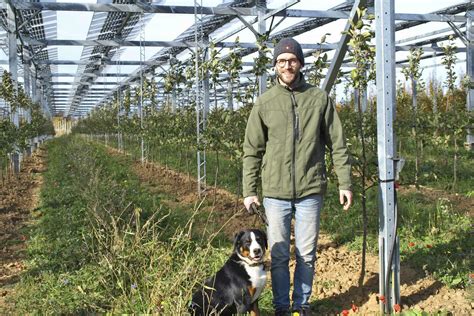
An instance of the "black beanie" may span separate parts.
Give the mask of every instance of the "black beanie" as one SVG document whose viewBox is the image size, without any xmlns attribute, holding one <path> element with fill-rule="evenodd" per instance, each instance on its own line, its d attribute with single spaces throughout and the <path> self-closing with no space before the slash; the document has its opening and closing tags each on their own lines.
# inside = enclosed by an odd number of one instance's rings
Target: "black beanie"
<svg viewBox="0 0 474 316">
<path fill-rule="evenodd" d="M 301 46 L 297 41 L 292 38 L 283 38 L 278 42 L 274 48 L 273 57 L 273 66 L 275 66 L 278 56 L 283 53 L 291 53 L 295 55 L 300 62 L 302 67 L 303 65 L 304 67 L 304 57 L 303 52 Z"/>
</svg>

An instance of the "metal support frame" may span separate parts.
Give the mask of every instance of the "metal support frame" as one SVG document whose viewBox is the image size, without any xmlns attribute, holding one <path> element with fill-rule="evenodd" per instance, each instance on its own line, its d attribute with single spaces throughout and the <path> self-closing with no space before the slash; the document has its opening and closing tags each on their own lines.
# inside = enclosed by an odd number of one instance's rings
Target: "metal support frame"
<svg viewBox="0 0 474 316">
<path fill-rule="evenodd" d="M 226 91 L 227 97 L 227 109 L 231 111 L 235 110 L 234 109 L 233 100 L 233 83 L 231 79 L 227 80 L 227 93 Z"/>
<path fill-rule="evenodd" d="M 449 28 L 446 28 L 430 32 L 424 33 L 423 34 L 405 38 L 400 40 L 398 40 L 394 43 L 397 45 L 400 44 L 403 44 L 422 39 L 432 36 L 436 36 L 443 33 L 452 31 L 452 27 L 447 27 Z M 464 23 L 457 28 L 461 29 L 465 28 L 465 23 Z"/>
<path fill-rule="evenodd" d="M 120 118 L 122 109 L 122 100 L 121 89 L 117 89 L 116 93 L 117 99 L 117 124 L 118 128 L 117 135 L 117 144 L 119 152 L 123 152 L 123 136 L 120 127 L 121 122 Z M 120 74 L 121 72 L 120 57 L 116 62 L 116 68 L 117 74 Z M 120 79 L 117 75 L 117 84 L 120 84 Z"/>
<path fill-rule="evenodd" d="M 221 42 L 226 39 L 234 35 L 248 27 L 247 23 L 251 25 L 252 25 L 257 22 L 258 22 L 258 17 L 257 17 L 247 22 L 246 19 L 244 25 L 222 36 L 215 40 L 216 43 Z M 289 7 L 301 1 L 299 0 L 292 0 L 266 14 L 263 18 L 266 19 L 274 16 L 282 11 L 286 11 Z M 275 28 L 284 20 L 286 19 L 286 15 L 282 16 L 284 17 L 273 27 Z"/>
<path fill-rule="evenodd" d="M 209 75 L 209 71 L 206 66 L 204 71 L 202 83 L 203 91 L 203 96 L 204 98 L 202 118 L 203 118 L 204 122 L 207 122 L 207 118 L 210 110 L 210 86 Z M 210 60 L 209 42 L 209 38 L 206 34 L 206 36 L 203 36 L 202 45 L 205 48 L 203 52 L 203 62 L 209 62 Z"/>
<path fill-rule="evenodd" d="M 73 3 L 37 2 L 25 2 L 17 0 L 11 0 L 17 10 L 40 10 L 63 11 L 83 11 L 106 12 L 156 13 L 167 14 L 193 14 L 194 10 L 193 6 L 173 6 L 154 4 L 125 4 L 105 3 L 95 4 Z M 317 18 L 326 18 L 347 19 L 347 13 L 333 10 L 281 10 L 274 13 L 266 8 L 264 14 L 269 14 L 277 16 Z M 395 15 L 396 20 L 412 21 L 465 22 L 466 17 L 447 14 L 420 14 L 400 13 Z M 259 15 L 251 8 L 232 8 L 223 6 L 215 7 L 208 7 L 200 6 L 200 14 L 205 15 L 229 15 L 252 16 Z"/>
<path fill-rule="evenodd" d="M 26 26 L 34 19 L 43 12 L 41 11 L 43 10 L 37 10 L 36 12 L 27 19 L 20 25 L 18 26 L 18 30 L 19 32 Z"/>
<path fill-rule="evenodd" d="M 59 46 L 74 46 L 97 47 L 140 47 L 140 41 L 93 40 L 38 40 L 27 37 L 23 37 L 23 41 L 30 45 Z M 83 60 L 78 61 L 66 60 L 42 60 L 38 61 L 38 65 L 47 64 L 60 64 L 83 65 L 109 65 L 114 63 L 107 59 L 95 60 L 97 61 Z M 189 41 L 143 41 L 141 46 L 152 47 L 170 47 L 189 48 L 194 47 L 196 43 Z M 408 45 L 403 45 L 395 46 L 396 51 L 408 51 L 413 48 L 432 43 L 446 40 L 451 35 L 446 35 L 448 36 L 429 39 L 423 42 L 418 42 Z M 341 42 L 334 44 L 330 43 L 308 44 L 301 44 L 303 49 L 325 50 L 324 51 L 336 49 L 341 45 Z M 234 42 L 216 42 L 215 46 L 221 48 L 231 48 L 235 47 L 256 49 L 257 45 L 253 43 L 242 42 L 237 44 Z M 424 47 L 426 52 L 435 50 L 442 52 L 441 48 Z M 139 61 L 124 61 L 124 65 L 137 65 Z M 160 65 L 164 62 L 150 61 L 145 65 Z M 464 48 L 458 48 L 456 52 L 465 52 Z M 93 74 L 83 74 L 91 78 Z M 0 64 L 6 62 L 0 59 Z M 269 47 L 274 46 L 270 42 Z M 259 34 L 255 30 L 254 34 Z M 454 37 L 459 37 L 455 33 Z"/>
<path fill-rule="evenodd" d="M 412 109 L 416 114 L 417 108 L 418 110 L 417 102 L 417 98 L 418 80 L 412 75 L 414 74 L 410 74 L 410 78 L 412 91 Z"/>
<path fill-rule="evenodd" d="M 473 24 L 474 14 L 474 10 L 469 10 L 467 13 L 467 19 L 466 32 L 467 42 L 466 49 L 467 47 L 466 60 L 466 72 L 469 78 L 470 83 L 467 89 L 467 111 L 471 112 L 474 111 L 474 29 Z M 465 145 L 472 150 L 474 149 L 474 126 L 469 126 L 467 130 L 466 144 Z"/>
<path fill-rule="evenodd" d="M 350 39 L 350 35 L 347 33 L 351 27 L 351 23 L 356 23 L 359 19 L 357 12 L 358 9 L 361 9 L 366 6 L 366 0 L 356 0 L 350 13 L 350 15 L 345 27 L 336 51 L 331 61 L 331 64 L 329 68 L 322 86 L 322 89 L 329 94 L 336 79 L 339 70 L 346 54 L 347 50 L 347 45 Z"/>
<path fill-rule="evenodd" d="M 171 103 L 170 101 L 171 107 L 171 112 L 174 113 L 176 112 L 177 104 L 177 95 L 176 91 L 177 87 L 175 82 L 173 88 L 173 89 L 171 92 Z M 171 54 L 169 59 L 169 63 L 170 69 L 169 67 L 168 71 L 172 71 L 174 65 L 177 61 L 176 57 L 172 55 Z"/>
<path fill-rule="evenodd" d="M 257 1 L 257 30 L 255 30 L 251 23 L 247 22 L 244 18 L 237 14 L 238 19 L 255 35 L 257 41 L 258 41 L 258 37 L 263 35 L 267 32 L 266 27 L 266 19 L 270 16 L 266 12 L 266 1 L 259 0 L 261 1 Z M 258 79 L 259 95 L 263 94 L 266 90 L 267 73 L 263 73 Z M 238 46 L 241 47 L 252 47 L 256 44 L 247 45 L 244 43 L 239 43 Z M 261 57 L 264 53 L 259 50 L 259 56 Z M 274 12 L 274 14 L 284 9 L 280 8 L 278 11 Z M 234 10 L 236 13 L 238 11 Z"/>
<path fill-rule="evenodd" d="M 359 106 L 360 100 L 361 102 L 359 95 L 360 97 L 360 90 L 358 88 L 354 88 L 354 111 L 357 112 L 358 112 L 360 107 L 360 109 L 363 107 Z M 363 113 L 363 110 L 362 111 Z"/>
<path fill-rule="evenodd" d="M 26 94 L 26 95 L 31 98 L 31 88 L 30 73 L 31 75 L 30 68 L 30 64 L 29 53 L 27 49 L 23 48 L 23 57 L 24 55 L 23 64 L 24 89 Z M 25 111 L 25 117 L 28 123 L 31 123 L 31 110 L 29 109 Z M 29 140 L 29 145 L 26 150 L 26 154 L 27 156 L 31 156 L 32 151 L 31 146 L 31 140 Z"/>
<path fill-rule="evenodd" d="M 361 103 L 361 108 L 363 113 L 365 113 L 367 111 L 368 103 L 368 94 L 367 87 L 365 87 L 362 92 L 361 95 L 361 99 L 360 97 Z"/>
<path fill-rule="evenodd" d="M 434 96 L 435 96 L 433 99 L 433 113 L 437 113 L 438 109 L 437 94 L 438 87 L 436 75 L 436 67 L 434 67 L 433 72 L 433 82 Z M 436 59 L 437 55 L 436 52 L 433 52 L 433 64 L 436 64 Z"/>
<path fill-rule="evenodd" d="M 257 9 L 258 11 L 258 33 L 263 36 L 266 32 L 266 22 L 265 18 L 266 4 L 266 0 L 264 1 L 259 1 L 261 2 Z M 259 94 L 260 95 L 261 95 L 266 91 L 267 77 L 268 77 L 266 73 L 264 73 L 258 78 Z M 258 51 L 260 56 L 261 56 L 266 53 Z"/>
<path fill-rule="evenodd" d="M 18 63 L 17 48 L 16 25 L 16 21 L 15 12 L 13 6 L 8 2 L 6 3 L 7 9 L 8 37 L 9 55 L 9 69 L 13 83 L 14 89 L 16 91 L 18 87 Z M 11 155 L 12 168 L 15 173 L 19 173 L 21 166 L 21 154 L 19 149 L 16 144 L 14 151 Z M 17 110 L 14 110 L 13 106 L 10 103 L 10 115 L 12 123 L 18 128 L 19 126 L 19 114 Z"/>
<path fill-rule="evenodd" d="M 457 35 L 458 39 L 459 37 L 463 43 L 467 46 L 468 42 L 468 40 L 466 36 L 464 34 L 452 21 L 447 21 L 448 24 L 456 35 Z"/>
<path fill-rule="evenodd" d="M 126 12 L 128 17 L 122 21 L 122 25 L 129 25 L 129 18 L 143 13 L 160 14 L 170 14 L 174 13 L 187 14 L 194 14 L 194 6 L 180 6 L 164 5 L 153 3 L 135 3 L 123 4 L 104 2 L 96 4 L 40 2 L 27 2 L 16 0 L 8 0 L 20 16 L 20 28 L 33 23 L 32 17 L 39 15 L 44 10 L 111 12 Z M 347 19 L 352 5 L 347 3 L 328 10 L 291 10 L 287 8 L 299 0 L 291 0 L 286 4 L 274 10 L 264 9 L 264 19 L 278 17 L 303 17 L 310 18 L 284 31 L 293 32 L 291 36 L 301 34 L 304 28 L 308 30 L 328 22 L 333 19 Z M 410 21 L 397 24 L 396 31 L 431 21 L 454 23 L 463 23 L 467 21 L 467 17 L 458 14 L 470 8 L 468 3 L 463 3 L 426 14 L 395 13 L 395 20 Z M 250 20 L 251 24 L 258 20 L 259 10 L 249 4 L 238 4 L 234 9 L 232 5 L 221 5 L 214 7 L 200 7 L 200 13 L 207 21 L 204 28 L 205 32 L 209 34 L 209 26 L 217 26 L 223 18 L 229 18 L 227 22 L 234 16 L 246 16 L 257 17 Z M 184 48 L 196 44 L 184 32 L 181 41 L 165 42 L 143 42 L 143 46 L 159 46 Z M 116 41 L 116 38 L 105 36 L 95 42 L 84 45 L 94 45 L 97 49 L 101 46 L 138 46 L 137 41 Z M 80 98 L 88 88 L 79 87 L 76 93 L 78 97 L 73 99 L 74 109 L 80 102 Z M 37 46 L 47 47 L 54 44 L 65 44 L 64 40 L 50 40 L 49 44 Z M 45 58 L 37 58 L 41 54 L 48 52 L 35 49 L 39 53 L 33 57 L 33 63 Z M 45 37 L 28 34 L 36 40 L 45 41 Z M 84 61 L 90 67 L 95 65 L 93 60 Z M 282 32 L 278 32 L 273 39 L 281 38 Z M 409 47 L 402 46 L 395 49 L 409 50 Z M 46 90 L 48 99 L 51 99 L 50 90 Z M 138 73 L 133 73 L 131 77 L 138 79 Z M 6 8 L 6 3 L 0 3 L 0 8 Z M 219 43 L 226 47 L 234 43 Z M 241 43 L 241 47 L 246 48 L 245 45 L 253 43 Z M 156 65 L 164 61 L 153 60 Z M 126 80 L 125 84 L 129 83 L 134 80 Z M 22 32 L 21 36 L 25 37 L 26 33 Z M 27 42 L 31 45 L 37 45 L 32 42 Z M 156 59 L 162 58 L 159 53 Z M 304 50 L 310 48 L 303 45 Z M 104 59 L 101 64 L 108 61 Z M 192 29 L 187 34 L 192 34 Z M 143 67 L 147 70 L 151 67 Z M 105 102 L 106 96 L 101 103 Z M 74 102 L 79 99 L 79 103 Z M 253 1 L 254 4 L 259 1 Z"/>
<path fill-rule="evenodd" d="M 194 30 L 195 48 L 194 52 L 195 56 L 195 100 L 196 116 L 197 166 L 197 188 L 200 198 L 204 193 L 206 185 L 206 150 L 202 135 L 205 129 L 206 123 L 206 107 L 204 93 L 204 86 L 199 74 L 202 69 L 202 65 L 200 61 L 200 54 L 204 54 L 203 36 L 201 27 L 202 19 L 202 13 L 200 10 L 202 7 L 202 0 L 200 4 L 198 4 L 198 0 L 194 0 Z M 204 55 L 202 59 L 204 60 Z"/>
<path fill-rule="evenodd" d="M 33 102 L 37 102 L 38 98 L 37 91 L 37 71 L 35 66 L 34 69 L 32 73 L 31 74 L 32 81 L 31 88 L 31 94 Z"/>
<path fill-rule="evenodd" d="M 355 110 L 358 111 L 359 107 L 361 111 L 363 113 L 365 113 L 367 109 L 368 101 L 367 87 L 366 87 L 362 90 L 358 89 L 360 88 L 355 88 L 354 90 Z M 359 106 L 359 101 L 360 102 L 360 108 Z"/>
<path fill-rule="evenodd" d="M 395 117 L 396 93 L 395 53 L 394 48 L 395 37 L 394 10 L 394 0 L 375 0 L 376 34 L 377 110 L 377 131 L 379 178 L 379 251 L 380 268 L 379 281 L 380 294 L 386 298 L 380 301 L 380 308 L 382 313 L 386 312 L 391 313 L 395 304 L 400 304 L 400 278 L 399 243 L 396 231 L 397 227 L 397 202 L 395 189 L 396 165 L 396 158 L 395 139 L 393 125 Z"/>
<path fill-rule="evenodd" d="M 140 122 L 141 128 L 143 131 L 144 123 L 143 100 L 143 96 L 144 92 L 143 87 L 144 81 L 143 83 L 144 76 L 143 71 L 143 67 L 144 66 L 140 65 L 140 97 L 138 111 L 139 109 Z M 141 14 L 139 19 L 140 35 L 139 33 L 140 40 L 140 44 L 145 40 L 143 14 Z M 146 160 L 145 147 L 143 134 L 142 133 L 140 138 L 141 158 L 141 163 L 144 164 Z M 142 63 L 146 60 L 145 51 L 145 47 L 142 45 L 140 45 L 140 62 Z"/>
</svg>

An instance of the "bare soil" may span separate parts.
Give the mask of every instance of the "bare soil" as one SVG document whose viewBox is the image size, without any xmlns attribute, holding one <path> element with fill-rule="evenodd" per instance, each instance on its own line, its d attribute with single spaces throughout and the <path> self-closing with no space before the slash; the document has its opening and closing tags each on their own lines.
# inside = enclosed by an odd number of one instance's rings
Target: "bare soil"
<svg viewBox="0 0 474 316">
<path fill-rule="evenodd" d="M 379 264 L 377 255 L 368 254 L 366 260 L 366 274 L 363 286 L 358 286 L 360 271 L 361 253 L 350 251 L 345 247 L 336 244 L 326 235 L 322 234 L 319 239 L 318 252 L 318 259 L 313 290 L 312 307 L 314 314 L 334 315 L 339 314 L 344 310 L 348 310 L 351 314 L 355 313 L 364 315 L 379 314 Z M 427 312 L 431 314 L 443 311 L 453 315 L 474 315 L 474 304 L 472 300 L 472 294 L 465 290 L 448 288 L 431 276 L 425 274 L 421 268 L 417 269 L 402 263 L 401 268 L 401 310 L 415 310 Z M 197 182 L 188 176 L 152 163 L 136 163 L 133 168 L 143 183 L 163 192 L 168 192 L 171 196 L 176 197 L 174 201 L 163 201 L 171 206 L 175 203 L 188 204 L 190 208 L 201 200 L 197 193 Z M 214 219 L 221 222 L 226 235 L 230 238 L 241 229 L 252 226 L 261 226 L 261 222 L 256 219 L 250 219 L 244 210 L 242 201 L 232 194 L 224 190 L 208 188 L 206 199 L 215 201 L 212 206 L 216 215 Z M 472 210 L 473 199 L 457 195 L 449 196 L 454 206 L 467 212 Z M 423 188 L 423 194 L 436 199 L 446 193 Z M 290 263 L 290 268 L 293 272 L 295 263 L 293 259 Z"/>
<path fill-rule="evenodd" d="M 9 315 L 12 311 L 12 304 L 9 299 L 13 293 L 15 284 L 19 281 L 21 273 L 25 270 L 25 266 L 23 262 L 25 255 L 25 251 L 28 238 L 26 231 L 26 227 L 32 218 L 32 213 L 37 206 L 39 199 L 39 192 L 42 182 L 42 173 L 45 169 L 44 160 L 44 151 L 39 149 L 30 157 L 23 160 L 21 168 L 21 172 L 17 175 L 12 175 L 7 179 L 0 183 L 0 313 Z"/>
</svg>

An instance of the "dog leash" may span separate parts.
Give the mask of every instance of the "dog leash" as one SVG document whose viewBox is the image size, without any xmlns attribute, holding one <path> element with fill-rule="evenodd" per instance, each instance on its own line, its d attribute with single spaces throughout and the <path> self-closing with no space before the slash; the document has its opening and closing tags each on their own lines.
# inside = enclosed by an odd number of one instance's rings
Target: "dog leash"
<svg viewBox="0 0 474 316">
<path fill-rule="evenodd" d="M 252 203 L 250 206 L 250 213 L 253 214 L 257 214 L 260 219 L 264 222 L 264 224 L 268 226 L 268 220 L 266 216 L 266 215 L 263 210 L 257 207 L 256 203 Z"/>
</svg>

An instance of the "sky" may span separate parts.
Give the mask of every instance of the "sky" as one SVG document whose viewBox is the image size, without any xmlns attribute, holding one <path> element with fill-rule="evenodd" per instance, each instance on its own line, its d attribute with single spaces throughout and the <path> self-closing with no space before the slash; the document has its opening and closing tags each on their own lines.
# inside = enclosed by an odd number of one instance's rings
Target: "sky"
<svg viewBox="0 0 474 316">
<path fill-rule="evenodd" d="M 182 32 L 194 24 L 194 14 L 154 14 L 144 26 L 144 34 L 145 40 L 158 40 L 169 41 L 173 40 Z M 87 38 L 88 28 L 93 17 L 94 12 L 79 12 L 57 11 L 57 39 L 75 39 L 82 40 Z M 469 0 L 395 0 L 395 13 L 426 13 L 457 4 L 465 2 Z M 326 43 L 337 43 L 340 37 L 346 21 L 340 20 L 295 37 L 301 43 L 319 43 L 322 35 L 328 33 Z M 405 31 L 397 32 L 395 40 L 400 40 L 417 34 L 421 34 L 448 27 L 447 23 L 431 22 Z M 328 0 L 322 1 L 302 0 L 290 9 L 317 10 L 326 10 L 343 2 L 342 0 Z M 426 79 L 435 76 L 440 81 L 444 81 L 445 73 L 443 67 L 431 67 L 441 63 L 441 57 L 421 62 L 422 67 L 431 66 L 425 69 L 423 74 Z M 79 46 L 57 46 L 59 60 L 80 60 L 83 48 Z M 116 58 L 121 61 L 126 60 L 139 60 L 139 47 L 123 48 Z M 251 31 L 245 30 L 225 40 L 231 42 L 238 36 L 241 42 L 255 42 L 255 37 Z M 167 5 L 182 5 L 193 6 L 194 0 L 160 0 L 155 2 Z M 234 28 L 243 24 L 237 20 L 227 25 L 225 30 L 211 34 L 211 38 L 216 38 Z M 273 31 L 276 32 L 304 19 L 300 18 L 288 18 Z M 289 0 L 268 0 L 267 5 L 270 9 L 280 7 Z M 59 72 L 76 73 L 77 66 L 69 66 L 61 65 L 56 67 Z M 202 6 L 213 7 L 229 0 L 202 0 Z M 162 48 L 145 47 L 145 59 L 149 59 Z M 120 66 L 120 73 L 132 73 L 137 67 L 135 66 Z M 459 62 L 455 69 L 458 74 L 465 73 L 465 62 Z M 96 3 L 96 0 L 83 0 L 67 1 L 60 0 L 56 2 L 69 2 Z M 117 73 L 117 66 L 107 66 L 104 72 Z M 102 77 L 98 81 L 107 81 L 114 84 L 118 79 Z M 74 81 L 73 77 L 57 77 L 56 81 Z M 408 52 L 397 52 L 397 59 L 405 57 Z M 253 61 L 254 55 L 245 56 L 244 61 Z M 458 54 L 458 60 L 465 60 L 465 53 Z M 0 50 L 0 59 L 7 59 L 4 53 Z M 177 57 L 181 59 L 187 58 L 187 53 Z M 139 34 L 134 38 L 127 38 L 131 40 L 139 40 Z M 457 41 L 458 47 L 463 47 L 462 42 Z M 225 55 L 228 51 L 224 49 L 220 54 Z M 311 63 L 311 58 L 307 58 L 306 64 Z M 404 79 L 402 75 L 398 74 L 397 79 Z M 267 27 L 269 27 L 271 19 L 267 19 Z M 276 17 L 274 24 L 282 18 Z M 71 86 L 64 85 L 59 87 L 67 88 Z M 245 17 L 248 21 L 252 17 Z"/>
</svg>

